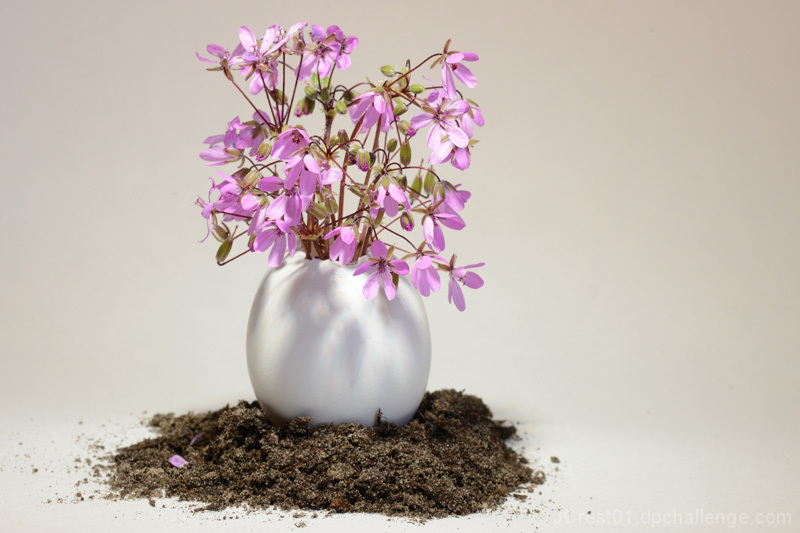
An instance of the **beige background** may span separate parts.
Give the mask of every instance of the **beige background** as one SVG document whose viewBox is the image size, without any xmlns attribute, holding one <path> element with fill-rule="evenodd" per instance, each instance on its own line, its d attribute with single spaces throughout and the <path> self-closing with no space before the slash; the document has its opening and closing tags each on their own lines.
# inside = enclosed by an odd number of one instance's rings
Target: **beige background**
<svg viewBox="0 0 800 533">
<path fill-rule="evenodd" d="M 800 268 L 800 3 L 794 2 L 371 2 L 140 2 L 3 2 L 0 6 L 2 161 L 2 306 L 0 310 L 0 430 L 13 435 L 30 418 L 34 434 L 58 420 L 102 416 L 114 419 L 143 411 L 204 410 L 252 396 L 244 358 L 244 332 L 250 303 L 267 258 L 250 257 L 221 269 L 213 263 L 214 246 L 196 244 L 206 231 L 193 200 L 207 189 L 209 170 L 198 158 L 204 138 L 247 109 L 230 87 L 193 57 L 210 41 L 233 47 L 240 24 L 260 32 L 271 23 L 335 23 L 361 39 L 346 77 L 377 76 L 379 65 L 424 57 L 452 38 L 455 48 L 478 53 L 476 99 L 487 117 L 469 171 L 451 176 L 475 194 L 465 213 L 468 229 L 447 239 L 463 262 L 485 261 L 483 290 L 467 293 L 467 311 L 460 315 L 441 293 L 427 300 L 435 351 L 429 388 L 454 387 L 482 396 L 498 416 L 520 422 L 530 459 L 560 455 L 566 463 L 547 488 L 551 511 L 546 517 L 496 515 L 423 527 L 466 530 L 497 525 L 504 531 L 575 530 L 564 517 L 620 510 L 633 514 L 619 529 L 641 530 L 640 513 L 695 512 L 789 513 L 800 524 L 799 476 Z M 0 451 L 7 467 L 0 472 L 0 501 L 18 510 L 5 517 L 14 526 L 85 520 L 91 513 L 123 513 L 106 507 L 37 508 L 43 496 L 20 491 L 12 454 Z M 351 531 L 365 526 L 354 517 L 334 522 Z M 221 523 L 193 524 L 182 514 L 182 527 L 222 528 Z M 170 528 L 169 514 L 147 526 Z M 727 529 L 717 522 L 702 530 Z"/>
</svg>

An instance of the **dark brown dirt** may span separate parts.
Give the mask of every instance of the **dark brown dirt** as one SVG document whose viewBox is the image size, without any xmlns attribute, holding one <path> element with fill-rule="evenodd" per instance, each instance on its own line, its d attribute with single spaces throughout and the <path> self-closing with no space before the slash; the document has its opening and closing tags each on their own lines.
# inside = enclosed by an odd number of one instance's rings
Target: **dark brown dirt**
<svg viewBox="0 0 800 533">
<path fill-rule="evenodd" d="M 113 496 L 152 499 L 164 496 L 200 502 L 203 510 L 221 510 L 227 507 L 245 505 L 253 509 L 274 506 L 284 509 L 379 513 L 424 518 L 469 514 L 498 506 L 514 491 L 544 482 L 544 473 L 533 474 L 525 459 L 506 446 L 506 441 L 517 433 L 515 427 L 493 420 L 491 412 L 479 398 L 448 389 L 426 394 L 414 419 L 402 428 L 385 422 L 373 427 L 345 424 L 308 429 L 308 419 L 296 419 L 285 428 L 273 427 L 256 402 L 244 402 L 205 414 L 155 415 L 150 422 L 159 435 L 119 450 L 110 463 L 108 480 Z M 189 461 L 179 469 L 168 461 L 177 454 Z"/>
</svg>

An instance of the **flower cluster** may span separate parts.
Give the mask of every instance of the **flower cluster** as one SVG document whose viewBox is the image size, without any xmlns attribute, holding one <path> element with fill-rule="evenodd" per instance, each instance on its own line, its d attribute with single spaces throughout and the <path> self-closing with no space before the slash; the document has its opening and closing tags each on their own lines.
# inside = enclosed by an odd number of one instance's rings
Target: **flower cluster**
<svg viewBox="0 0 800 533">
<path fill-rule="evenodd" d="M 448 46 L 413 67 L 409 61 L 401 68 L 381 66 L 382 81 L 366 81 L 349 87 L 332 83 L 335 72 L 351 66 L 350 54 L 358 46 L 358 38 L 345 35 L 338 26 L 323 27 L 299 22 L 287 30 L 274 24 L 259 39 L 247 26 L 239 29 L 239 42 L 231 52 L 216 44 L 207 45 L 208 58 L 197 54 L 201 61 L 213 64 L 207 70 L 222 72 L 248 102 L 252 113 L 247 120 L 232 118 L 223 134 L 208 137 L 200 157 L 210 166 L 236 165 L 232 172 L 216 171 L 206 200 L 197 199 L 209 233 L 221 243 L 215 259 L 222 265 L 247 253 L 268 253 L 268 264 L 274 268 L 299 249 L 309 258 L 331 259 L 345 265 L 362 261 L 353 275 L 367 274 L 362 292 L 370 300 L 382 290 L 388 299 L 394 299 L 399 276 L 407 276 L 423 297 L 441 289 L 440 271 L 449 276 L 448 298 L 460 311 L 466 309 L 462 287 L 479 288 L 484 282 L 473 270 L 484 263 L 458 266 L 454 254 L 449 261 L 439 255 L 446 249 L 445 230 L 461 231 L 466 225 L 461 215 L 471 193 L 442 178 L 441 164 L 462 172 L 469 167 L 475 127 L 485 124 L 478 104 L 462 96 L 457 82 L 466 87 L 475 87 L 476 78 L 464 63 L 478 61 L 477 54 L 452 51 Z M 312 135 L 301 125 L 290 121 L 312 114 L 317 110 L 325 116 L 322 135 Z M 425 65 L 440 69 L 441 82 L 413 83 L 410 76 Z M 426 129 L 426 155 L 412 163 L 412 137 Z M 244 251 L 229 259 L 235 240 L 247 243 Z M 348 120 L 350 128 L 333 130 L 336 118 Z M 236 79 L 249 82 L 244 90 Z"/>
</svg>

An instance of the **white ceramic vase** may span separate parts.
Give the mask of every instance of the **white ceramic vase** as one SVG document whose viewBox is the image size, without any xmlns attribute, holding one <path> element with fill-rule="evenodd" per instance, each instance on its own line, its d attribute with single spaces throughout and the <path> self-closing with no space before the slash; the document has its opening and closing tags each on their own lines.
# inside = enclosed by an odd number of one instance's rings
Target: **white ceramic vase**
<svg viewBox="0 0 800 533">
<path fill-rule="evenodd" d="M 364 299 L 362 288 L 368 274 L 353 277 L 356 265 L 344 267 L 330 260 L 308 260 L 300 253 L 286 259 L 281 267 L 269 269 L 254 298 L 247 330 L 247 355 L 249 374 L 258 401 L 274 424 L 283 425 L 297 416 L 310 417 L 313 424 L 355 422 L 369 427 L 374 424 L 379 409 L 382 418 L 399 425 L 405 424 L 413 417 L 426 389 L 430 368 L 430 332 L 422 298 L 406 278 L 401 277 L 395 298 L 389 302 L 382 290 L 374 300 Z"/>
</svg>

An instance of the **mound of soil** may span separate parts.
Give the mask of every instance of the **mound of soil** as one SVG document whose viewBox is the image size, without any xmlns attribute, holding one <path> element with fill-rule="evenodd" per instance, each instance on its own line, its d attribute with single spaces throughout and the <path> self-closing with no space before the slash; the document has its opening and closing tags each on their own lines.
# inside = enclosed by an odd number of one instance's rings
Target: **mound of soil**
<svg viewBox="0 0 800 533">
<path fill-rule="evenodd" d="M 230 506 L 246 505 L 251 508 L 274 506 L 288 510 L 311 510 L 337 512 L 365 512 L 426 518 L 468 514 L 498 506 L 513 492 L 545 481 L 542 472 L 533 473 L 526 460 L 505 444 L 517 432 L 515 427 L 493 420 L 491 411 L 479 398 L 449 389 L 427 393 L 411 423 L 401 427 L 383 422 L 369 428 L 356 424 L 325 425 L 309 429 L 309 419 L 298 418 L 282 429 L 272 425 L 257 403 L 241 401 L 238 405 L 203 414 L 157 414 L 149 421 L 159 435 L 117 451 L 110 461 L 108 482 L 115 497 L 155 498 L 165 496 L 204 503 L 203 510 L 221 510 Z"/>
</svg>

